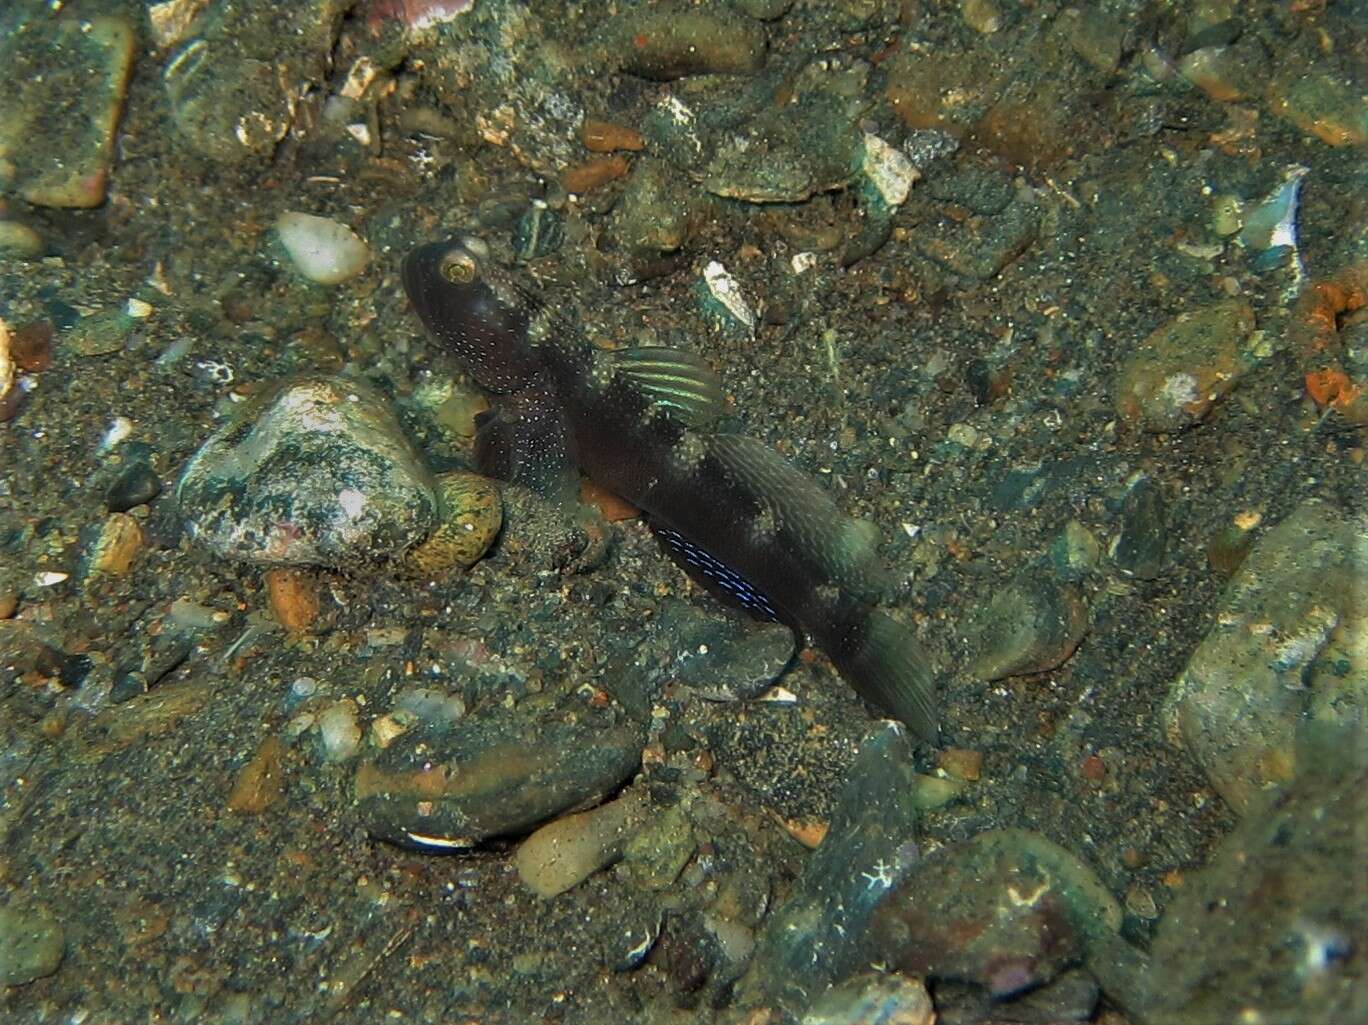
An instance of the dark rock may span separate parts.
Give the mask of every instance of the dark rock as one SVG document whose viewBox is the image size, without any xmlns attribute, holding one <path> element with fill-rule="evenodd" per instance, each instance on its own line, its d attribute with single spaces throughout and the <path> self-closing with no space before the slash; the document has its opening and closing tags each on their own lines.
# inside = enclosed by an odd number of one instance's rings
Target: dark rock
<svg viewBox="0 0 1368 1025">
<path fill-rule="evenodd" d="M 137 506 L 148 504 L 159 495 L 162 489 L 161 480 L 148 462 L 140 460 L 130 462 L 124 467 L 110 484 L 106 493 L 105 502 L 107 510 L 111 512 L 125 512 Z"/>
<path fill-rule="evenodd" d="M 916 862 L 917 852 L 911 835 L 917 819 L 915 772 L 906 731 L 900 724 L 885 721 L 863 740 L 832 816 L 828 836 L 807 861 L 788 901 L 768 918 L 742 989 L 795 1010 L 807 1007 L 826 988 L 855 969 L 868 955 L 862 944 L 874 911 L 887 892 L 904 878 Z"/>
<path fill-rule="evenodd" d="M 1161 573 L 1167 546 L 1167 506 L 1161 486 L 1149 476 L 1142 473 L 1136 475 L 1129 481 L 1121 503 L 1121 528 L 1111 545 L 1109 555 L 1116 566 L 1124 573 L 1142 579 L 1154 579 Z"/>
<path fill-rule="evenodd" d="M 645 741 L 645 727 L 621 723 L 606 715 L 600 718 L 549 712 L 536 717 L 521 711 L 498 708 L 451 723 L 422 723 L 405 732 L 384 749 L 364 758 L 355 775 L 355 793 L 362 821 L 372 836 L 405 845 L 440 849 L 472 846 L 489 837 L 523 833 L 555 815 L 596 804 L 624 783 L 637 768 Z"/>
<path fill-rule="evenodd" d="M 1010 828 L 982 834 L 968 842 L 936 851 L 907 872 L 878 908 L 872 926 L 873 954 L 916 976 L 973 983 L 986 989 L 992 998 L 1000 999 L 1038 987 L 1081 961 L 1094 938 L 1114 934 L 1121 924 L 1121 909 L 1089 869 L 1068 852 L 1035 833 Z"/>
<path fill-rule="evenodd" d="M 1088 625 L 1087 610 L 1075 586 L 1059 582 L 1036 569 L 1025 573 L 994 595 L 989 604 L 978 613 L 965 630 L 973 656 L 969 669 L 975 675 L 988 680 L 1047 671 L 1065 662 L 1076 649 Z"/>
</svg>

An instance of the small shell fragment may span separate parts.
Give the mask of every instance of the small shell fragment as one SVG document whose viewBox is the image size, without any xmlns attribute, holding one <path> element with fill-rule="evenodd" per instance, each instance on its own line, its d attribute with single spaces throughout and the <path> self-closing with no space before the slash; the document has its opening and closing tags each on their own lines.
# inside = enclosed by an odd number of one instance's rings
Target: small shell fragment
<svg viewBox="0 0 1368 1025">
<path fill-rule="evenodd" d="M 704 280 L 710 296 L 726 310 L 746 331 L 753 337 L 758 319 L 754 310 L 746 300 L 737 282 L 720 262 L 710 261 L 704 269 Z"/>
<path fill-rule="evenodd" d="M 906 155 L 872 133 L 865 133 L 864 138 L 864 150 L 862 169 L 888 206 L 896 207 L 905 202 L 913 184 L 920 176 L 920 172 Z"/>
</svg>

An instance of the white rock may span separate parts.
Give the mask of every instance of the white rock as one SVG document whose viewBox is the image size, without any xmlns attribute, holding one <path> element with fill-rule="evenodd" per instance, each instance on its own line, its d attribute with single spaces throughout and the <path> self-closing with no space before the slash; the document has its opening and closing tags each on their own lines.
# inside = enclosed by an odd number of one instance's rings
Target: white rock
<svg viewBox="0 0 1368 1025">
<path fill-rule="evenodd" d="M 342 699 L 324 710 L 318 717 L 317 722 L 326 760 L 333 763 L 347 761 L 358 753 L 363 735 L 357 720 L 357 705 L 351 699 Z"/>
<path fill-rule="evenodd" d="M 282 243 L 298 270 L 310 280 L 323 284 L 337 284 L 357 275 L 367 266 L 370 254 L 366 243 L 348 227 L 330 219 L 293 211 L 286 211 L 277 219 L 276 228 Z"/>
</svg>

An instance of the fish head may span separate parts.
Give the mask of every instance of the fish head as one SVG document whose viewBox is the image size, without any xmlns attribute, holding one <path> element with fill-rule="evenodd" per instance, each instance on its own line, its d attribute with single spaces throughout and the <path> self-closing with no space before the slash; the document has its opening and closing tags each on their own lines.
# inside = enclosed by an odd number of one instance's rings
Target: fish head
<svg viewBox="0 0 1368 1025">
<path fill-rule="evenodd" d="M 499 394 L 521 391 L 542 379 L 543 369 L 534 345 L 529 341 L 528 324 L 532 311 L 529 297 L 494 266 L 489 247 L 473 235 L 419 246 L 404 259 L 402 279 L 410 304 L 430 335 L 441 344 L 484 389 Z"/>
</svg>

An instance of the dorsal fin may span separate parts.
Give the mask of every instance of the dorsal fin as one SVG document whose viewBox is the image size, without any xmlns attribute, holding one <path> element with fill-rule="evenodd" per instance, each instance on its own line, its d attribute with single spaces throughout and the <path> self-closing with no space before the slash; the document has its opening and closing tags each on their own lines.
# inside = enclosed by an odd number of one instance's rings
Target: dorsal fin
<svg viewBox="0 0 1368 1025">
<path fill-rule="evenodd" d="M 720 377 L 699 355 L 684 350 L 662 347 L 646 347 L 618 350 L 611 353 L 616 371 L 627 378 L 655 404 L 665 407 L 689 427 L 705 426 L 717 419 L 722 409 L 724 398 Z"/>
<path fill-rule="evenodd" d="M 733 434 L 718 434 L 708 437 L 708 450 L 731 475 L 761 499 L 775 526 L 797 550 L 823 568 L 829 579 L 850 591 L 876 601 L 887 584 L 887 573 L 877 558 L 878 530 L 871 523 L 846 516 L 822 487 L 770 447 L 751 437 Z"/>
</svg>

